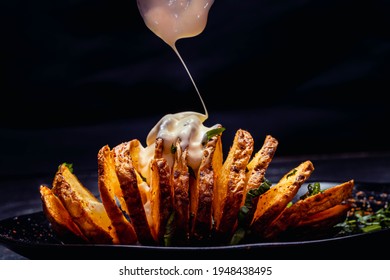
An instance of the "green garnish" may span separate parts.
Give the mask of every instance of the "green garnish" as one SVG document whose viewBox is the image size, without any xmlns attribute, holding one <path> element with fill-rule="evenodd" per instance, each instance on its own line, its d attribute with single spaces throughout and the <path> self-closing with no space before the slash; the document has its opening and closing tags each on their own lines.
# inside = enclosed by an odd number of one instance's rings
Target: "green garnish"
<svg viewBox="0 0 390 280">
<path fill-rule="evenodd" d="M 202 141 L 202 145 L 204 145 L 214 136 L 221 134 L 225 129 L 224 127 L 220 127 L 218 128 L 212 129 L 206 132 L 203 137 Z"/>
<path fill-rule="evenodd" d="M 69 169 L 72 174 L 73 172 L 73 164 L 72 163 L 68 163 L 64 162 L 65 163 L 60 164 L 58 168 L 60 168 L 60 166 L 64 165 Z"/>
<path fill-rule="evenodd" d="M 177 150 L 177 147 L 173 144 L 172 143 L 170 150 L 172 154 L 175 154 Z"/>
<path fill-rule="evenodd" d="M 255 198 L 259 196 L 269 190 L 272 184 L 270 181 L 265 178 L 258 188 L 249 190 L 246 195 L 245 201 L 244 205 L 240 209 L 238 215 L 238 225 L 239 225 L 237 229 L 233 235 L 229 245 L 235 245 L 241 242 L 244 238 L 247 232 L 246 228 L 249 222 L 248 219 L 248 213 L 250 213 L 253 207 L 254 202 Z"/>
<path fill-rule="evenodd" d="M 335 225 L 334 227 L 340 229 L 340 231 L 337 235 L 341 236 L 353 234 L 363 233 L 367 233 L 379 230 L 384 229 L 390 228 L 390 207 L 383 207 L 374 212 L 370 214 L 364 214 L 364 211 L 354 211 L 351 215 L 347 216 L 344 221 Z"/>
<path fill-rule="evenodd" d="M 306 198 L 317 194 L 323 192 L 321 189 L 321 186 L 319 182 L 314 182 L 316 183 L 312 183 L 308 184 L 307 189 L 308 187 L 308 191 L 299 198 L 302 200 Z"/>
<path fill-rule="evenodd" d="M 295 173 L 296 175 L 297 169 L 295 169 L 293 170 L 285 176 L 287 177 L 285 178 L 289 178 L 289 177 L 294 175 Z"/>
<path fill-rule="evenodd" d="M 175 228 L 175 217 L 174 212 L 172 212 L 168 220 L 165 228 L 164 241 L 164 245 L 167 246 L 171 246 L 172 244 L 172 239 L 174 234 Z"/>
<path fill-rule="evenodd" d="M 246 224 L 247 222 L 247 215 L 253 207 L 253 203 L 254 199 L 264 193 L 268 190 L 270 189 L 271 185 L 272 185 L 270 181 L 265 178 L 264 178 L 263 182 L 260 184 L 258 188 L 249 190 L 246 195 L 244 204 L 240 209 L 238 215 L 238 223 L 241 224 Z"/>
<path fill-rule="evenodd" d="M 242 228 L 244 227 L 239 227 L 235 232 L 232 237 L 230 243 L 230 245 L 236 245 L 240 243 L 245 237 L 246 233 L 246 229 Z"/>
</svg>

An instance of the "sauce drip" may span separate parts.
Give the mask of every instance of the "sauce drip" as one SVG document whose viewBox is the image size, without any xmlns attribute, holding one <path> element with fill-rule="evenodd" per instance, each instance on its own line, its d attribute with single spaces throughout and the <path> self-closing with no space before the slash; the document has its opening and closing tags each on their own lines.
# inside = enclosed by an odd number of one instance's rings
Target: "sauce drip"
<svg viewBox="0 0 390 280">
<path fill-rule="evenodd" d="M 166 115 L 152 128 L 147 137 L 147 146 L 141 154 L 139 160 L 141 173 L 145 178 L 149 178 L 150 169 L 149 164 L 154 154 L 154 146 L 156 138 L 162 138 L 164 142 L 163 156 L 172 168 L 174 159 L 171 151 L 171 147 L 179 137 L 181 140 L 181 147 L 188 150 L 188 164 L 193 170 L 197 170 L 200 164 L 202 158 L 203 150 L 202 140 L 206 132 L 218 126 L 217 124 L 211 127 L 204 126 L 203 123 L 208 117 L 208 113 L 206 107 L 198 89 L 188 69 L 180 55 L 175 45 L 178 39 L 196 36 L 201 33 L 204 29 L 206 25 L 209 11 L 214 1 L 215 0 L 137 0 L 137 4 L 142 17 L 147 27 L 171 47 L 178 56 L 189 76 L 197 92 L 203 106 L 205 113 L 204 115 L 196 112 L 184 112 Z"/>
<path fill-rule="evenodd" d="M 176 47 L 176 41 L 182 38 L 194 37 L 199 34 L 204 30 L 207 23 L 208 13 L 215 0 L 137 0 L 138 8 L 147 27 L 171 47 L 179 58 L 191 80 L 196 90 L 205 111 L 206 119 L 208 118 L 208 113 L 205 104 L 195 83 L 187 67 L 179 53 Z"/>
</svg>

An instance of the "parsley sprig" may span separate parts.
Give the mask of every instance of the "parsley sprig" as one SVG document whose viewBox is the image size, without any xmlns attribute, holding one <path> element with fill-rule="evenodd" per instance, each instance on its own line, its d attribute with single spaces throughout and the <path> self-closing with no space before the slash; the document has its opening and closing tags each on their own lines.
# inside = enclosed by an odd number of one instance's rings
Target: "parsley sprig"
<svg viewBox="0 0 390 280">
<path fill-rule="evenodd" d="M 372 213 L 367 214 L 363 211 L 353 211 L 352 214 L 348 215 L 346 219 L 342 222 L 335 225 L 336 228 L 340 229 L 337 235 L 342 236 L 361 233 L 367 233 L 383 229 L 390 228 L 390 207 L 385 206 Z"/>
</svg>

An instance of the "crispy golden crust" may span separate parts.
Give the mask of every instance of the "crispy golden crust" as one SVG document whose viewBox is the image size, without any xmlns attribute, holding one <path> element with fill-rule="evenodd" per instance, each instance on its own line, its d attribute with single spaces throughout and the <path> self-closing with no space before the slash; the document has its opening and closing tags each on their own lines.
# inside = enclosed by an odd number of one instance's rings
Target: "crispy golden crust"
<svg viewBox="0 0 390 280">
<path fill-rule="evenodd" d="M 217 179 L 216 193 L 217 199 L 214 205 L 214 217 L 216 234 L 222 239 L 229 238 L 233 231 L 237 220 L 237 216 L 243 199 L 246 183 L 246 168 L 253 151 L 254 141 L 250 133 L 244 130 L 240 129 L 236 132 L 232 147 L 230 149 L 221 171 Z"/>
<path fill-rule="evenodd" d="M 105 145 L 99 150 L 97 158 L 98 158 L 98 186 L 103 204 L 111 220 L 113 225 L 116 230 L 120 245 L 121 244 L 136 244 L 138 240 L 134 227 L 125 216 L 117 203 L 117 199 L 123 197 L 117 175 L 116 174 L 114 158 L 108 145 Z M 127 209 L 123 209 L 123 211 L 127 211 Z"/>
<path fill-rule="evenodd" d="M 83 186 L 76 176 L 72 173 L 66 165 L 62 164 L 56 173 L 54 178 L 52 191 L 61 201 L 72 217 L 73 220 L 91 243 L 102 244 L 110 244 L 117 243 L 118 241 L 115 230 L 112 225 L 103 205 L 87 188 Z"/>
<path fill-rule="evenodd" d="M 246 190 L 248 191 L 257 188 L 262 182 L 264 178 L 267 169 L 274 156 L 278 145 L 278 141 L 270 135 L 267 135 L 261 148 L 251 160 L 247 166 L 248 173 L 247 171 L 247 183 Z"/>
<path fill-rule="evenodd" d="M 40 190 L 44 213 L 58 235 L 78 238 L 83 242 L 99 244 L 134 244 L 175 246 L 220 244 L 236 244 L 245 240 L 268 240 L 309 233 L 315 230 L 325 231 L 344 218 L 351 205 L 343 203 L 352 194 L 353 180 L 344 183 L 326 190 L 320 194 L 298 201 L 290 207 L 286 207 L 294 198 L 302 184 L 309 178 L 315 167 L 310 161 L 305 161 L 282 177 L 277 184 L 258 197 L 258 189 L 265 179 L 265 174 L 278 146 L 278 141 L 270 135 L 266 135 L 262 148 L 252 157 L 254 141 L 249 132 L 239 128 L 236 133 L 234 140 L 225 161 L 223 156 L 221 134 L 212 136 L 203 146 L 203 156 L 199 167 L 189 167 L 188 148 L 182 146 L 179 139 L 170 147 L 173 154 L 167 156 L 169 147 L 164 147 L 164 139 L 156 138 L 153 157 L 151 147 L 144 148 L 137 139 L 122 143 L 111 149 L 107 144 L 98 151 L 98 184 L 101 201 L 88 190 L 69 169 L 67 164 L 62 164 L 55 175 L 52 189 L 41 185 Z M 216 131 L 212 131 L 205 136 L 209 136 Z"/>
<path fill-rule="evenodd" d="M 306 181 L 314 170 L 314 167 L 311 161 L 305 161 L 289 172 L 285 174 L 277 184 L 259 197 L 257 208 L 251 223 L 250 228 L 253 233 L 260 238 L 262 237 L 264 231 L 281 212 L 285 209 L 287 205 L 294 197 L 303 183 Z"/>
<path fill-rule="evenodd" d="M 277 237 L 277 235 L 286 230 L 287 228 L 297 226 L 300 222 L 305 220 L 309 217 L 342 203 L 352 196 L 352 192 L 354 185 L 354 181 L 351 180 L 329 188 L 317 194 L 298 201 L 291 206 L 283 210 L 283 212 L 266 228 L 262 234 L 265 239 L 273 239 Z"/>
<path fill-rule="evenodd" d="M 282 239 L 287 240 L 303 240 L 312 239 L 330 236 L 332 236 L 338 231 L 333 227 L 338 223 L 342 222 L 347 218 L 348 212 L 351 208 L 351 204 L 345 203 L 347 204 L 339 204 L 304 218 L 299 221 L 298 225 L 291 226 L 284 231 L 280 233 Z"/>
<path fill-rule="evenodd" d="M 54 194 L 50 188 L 44 185 L 41 185 L 39 190 L 41 195 L 42 204 L 44 213 L 54 231 L 59 237 L 65 241 L 75 243 L 88 243 L 88 240 L 79 228 L 73 221 L 71 216 L 58 197 L 54 195 Z"/>
<path fill-rule="evenodd" d="M 173 211 L 173 191 L 170 180 L 171 176 L 171 171 L 166 159 L 162 157 L 163 140 L 159 138 L 156 141 L 155 157 L 151 161 L 151 172 L 152 176 L 150 185 L 151 191 L 151 214 L 153 222 L 153 229 L 152 234 L 154 234 L 154 239 L 158 241 L 158 243 L 162 244 L 164 240 L 164 236 L 168 220 Z"/>
<path fill-rule="evenodd" d="M 125 145 L 129 145 L 129 151 L 133 168 L 135 168 L 135 170 L 139 170 L 139 156 L 144 150 L 144 148 L 138 139 L 133 139 L 126 143 L 129 143 Z"/>
<path fill-rule="evenodd" d="M 251 160 L 247 166 L 247 183 L 243 200 L 240 206 L 244 205 L 247 194 L 250 190 L 256 189 L 260 186 L 264 179 L 266 171 L 275 154 L 278 144 L 278 140 L 271 136 L 272 135 L 267 135 L 261 148 Z M 253 207 L 251 207 L 246 215 L 246 220 L 250 222 L 251 221 L 256 210 L 257 202 L 259 197 L 257 196 L 252 198 Z"/>
<path fill-rule="evenodd" d="M 145 211 L 141 194 L 138 184 L 137 175 L 132 163 L 132 159 L 130 155 L 130 142 L 125 142 L 115 146 L 112 150 L 113 157 L 114 159 L 116 172 L 123 195 L 124 200 L 127 206 L 129 217 L 137 234 L 138 240 L 141 244 L 148 245 L 155 244 L 147 218 Z"/>
<path fill-rule="evenodd" d="M 191 212 L 193 216 L 191 228 L 191 238 L 196 241 L 201 241 L 209 239 L 212 229 L 212 211 L 213 193 L 215 185 L 215 171 L 214 165 L 219 158 L 218 158 L 221 151 L 221 140 L 220 135 L 212 137 L 207 143 L 203 151 L 202 159 L 196 178 L 193 190 L 191 192 Z"/>
<path fill-rule="evenodd" d="M 351 204 L 345 203 L 347 204 L 339 204 L 321 211 L 314 214 L 301 219 L 298 224 L 292 227 L 298 228 L 309 227 L 313 229 L 323 227 L 327 228 L 334 225 L 339 222 L 345 219 L 348 212 L 351 208 Z"/>
<path fill-rule="evenodd" d="M 176 150 L 174 156 L 174 162 L 172 172 L 172 183 L 174 195 L 174 199 L 175 227 L 175 232 L 173 238 L 176 244 L 184 244 L 188 242 L 190 230 L 189 231 L 190 219 L 190 197 L 189 199 L 190 177 L 189 169 L 187 163 L 188 152 L 187 148 L 183 150 L 180 144 L 182 140 L 178 139 L 175 144 Z"/>
</svg>

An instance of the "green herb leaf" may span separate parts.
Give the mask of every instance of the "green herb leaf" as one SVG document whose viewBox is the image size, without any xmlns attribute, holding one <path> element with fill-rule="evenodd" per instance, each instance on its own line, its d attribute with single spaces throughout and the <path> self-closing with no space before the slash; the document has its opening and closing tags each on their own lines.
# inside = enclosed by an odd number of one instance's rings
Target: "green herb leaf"
<svg viewBox="0 0 390 280">
<path fill-rule="evenodd" d="M 221 134 L 225 129 L 224 127 L 220 127 L 218 128 L 212 129 L 206 132 L 204 136 L 203 137 L 202 141 L 202 145 L 204 145 L 214 136 Z"/>
<path fill-rule="evenodd" d="M 302 200 L 306 198 L 317 194 L 323 192 L 321 189 L 321 186 L 319 182 L 314 182 L 316 183 L 312 183 L 308 184 L 307 189 L 308 187 L 308 191 L 299 198 Z"/>
<path fill-rule="evenodd" d="M 245 237 L 246 233 L 246 229 L 242 228 L 244 227 L 239 227 L 235 232 L 232 237 L 230 243 L 230 245 L 236 245 L 240 243 Z"/>
<path fill-rule="evenodd" d="M 290 173 L 286 175 L 286 178 L 290 178 L 289 177 L 294 175 L 295 173 L 296 175 L 297 169 L 295 169 L 290 172 Z"/>
<path fill-rule="evenodd" d="M 172 143 L 170 150 L 172 154 L 175 154 L 177 150 L 177 147 L 173 144 Z"/>
<path fill-rule="evenodd" d="M 175 217 L 174 212 L 172 212 L 168 220 L 165 228 L 164 241 L 164 245 L 167 246 L 171 246 L 172 244 L 172 240 L 175 230 Z"/>
<path fill-rule="evenodd" d="M 61 165 L 65 165 L 70 171 L 72 174 L 74 170 L 73 169 L 73 164 L 71 163 L 67 163 L 65 162 L 61 164 L 58 168 L 60 168 Z"/>
<path fill-rule="evenodd" d="M 247 233 L 247 226 L 249 222 L 248 219 L 248 215 L 253 207 L 254 199 L 269 190 L 272 184 L 270 181 L 265 178 L 258 188 L 249 190 L 246 195 L 245 201 L 244 205 L 240 209 L 238 215 L 238 224 L 239 226 L 233 235 L 230 242 L 231 245 L 239 244 L 245 237 Z"/>
<path fill-rule="evenodd" d="M 390 228 L 390 207 L 384 206 L 373 213 L 367 214 L 363 211 L 355 211 L 351 213 L 353 214 L 348 215 L 344 221 L 335 225 L 334 227 L 339 229 L 338 236 L 343 236 L 352 234 L 372 232 L 378 230 Z"/>
</svg>

